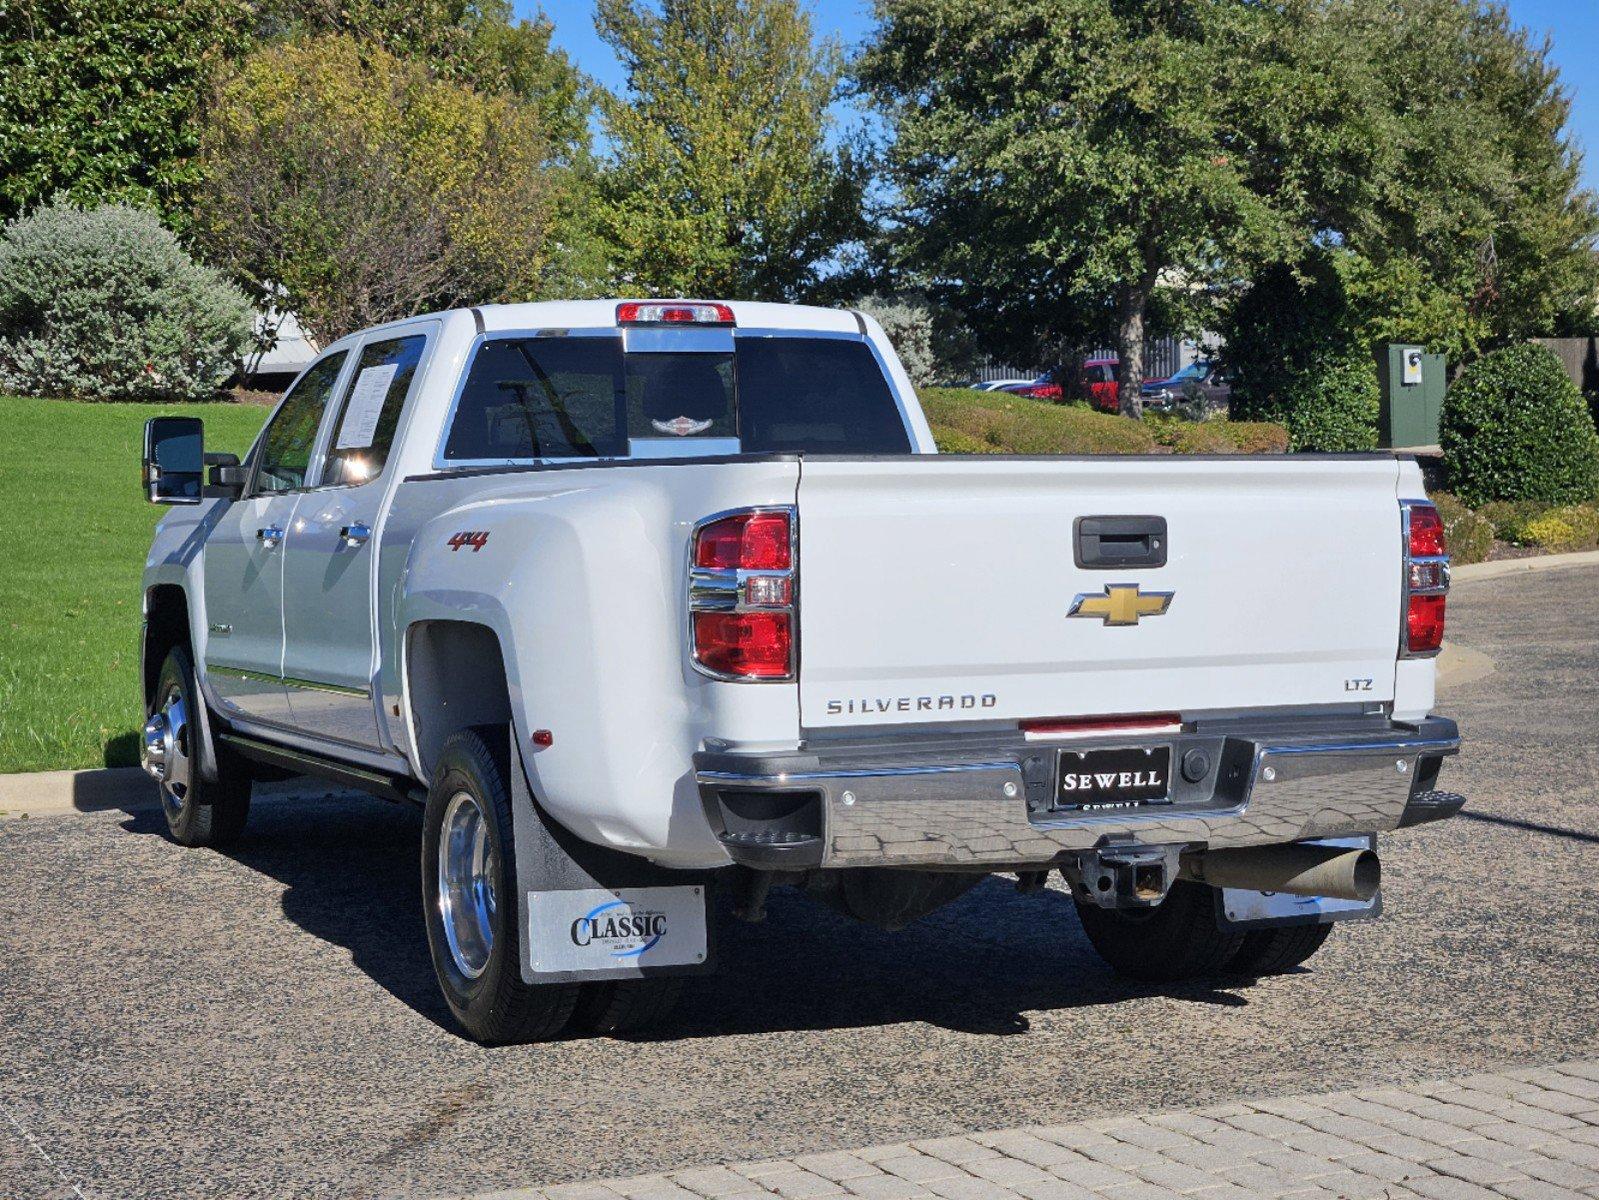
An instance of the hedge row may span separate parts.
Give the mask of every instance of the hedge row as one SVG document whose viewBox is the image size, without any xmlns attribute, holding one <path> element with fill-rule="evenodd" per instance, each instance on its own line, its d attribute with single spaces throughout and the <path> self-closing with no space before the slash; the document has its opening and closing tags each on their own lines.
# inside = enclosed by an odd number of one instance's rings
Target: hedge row
<svg viewBox="0 0 1599 1200">
<path fill-rule="evenodd" d="M 1140 423 L 1078 405 L 1060 405 L 1009 394 L 950 388 L 926 388 L 919 394 L 940 451 L 955 454 L 1000 453 L 1031 454 L 1148 454 L 1166 449 L 1179 454 L 1280 453 L 1288 448 L 1288 430 L 1276 423 L 1215 421 L 1189 422 L 1151 417 Z"/>
<path fill-rule="evenodd" d="M 1433 497 L 1443 519 L 1450 555 L 1456 565 L 1484 561 L 1490 554 L 1496 540 L 1555 553 L 1599 549 L 1599 506 L 1592 504 L 1556 505 L 1541 501 L 1492 501 L 1472 510 L 1454 495 L 1436 493 Z"/>
</svg>

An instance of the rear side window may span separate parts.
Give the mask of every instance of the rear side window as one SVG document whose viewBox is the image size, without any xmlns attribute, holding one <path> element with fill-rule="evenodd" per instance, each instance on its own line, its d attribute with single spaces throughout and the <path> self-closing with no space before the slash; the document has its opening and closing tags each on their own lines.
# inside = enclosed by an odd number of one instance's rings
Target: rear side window
<svg viewBox="0 0 1599 1200">
<path fill-rule="evenodd" d="M 383 470 L 409 389 L 419 365 L 427 338 L 422 334 L 369 343 L 362 349 L 355 376 L 348 389 L 330 441 L 319 486 L 354 486 L 376 478 Z"/>
<path fill-rule="evenodd" d="M 489 460 L 618 456 L 626 452 L 618 416 L 623 399 L 621 339 L 545 337 L 486 341 L 480 348 L 472 363 L 446 442 L 445 457 L 452 460 Z"/>
<path fill-rule="evenodd" d="M 885 377 L 869 347 L 863 342 L 814 338 L 751 338 L 738 343 L 737 360 L 739 432 L 745 452 L 801 452 L 854 454 L 903 454 L 911 451 L 908 434 Z"/>
<path fill-rule="evenodd" d="M 471 364 L 444 447 L 444 459 L 456 461 L 626 456 L 630 441 L 738 439 L 743 452 L 907 453 L 909 437 L 884 375 L 867 345 L 853 341 L 796 337 L 735 339 L 735 353 L 623 352 L 621 338 L 530 337 L 484 342 Z"/>
</svg>

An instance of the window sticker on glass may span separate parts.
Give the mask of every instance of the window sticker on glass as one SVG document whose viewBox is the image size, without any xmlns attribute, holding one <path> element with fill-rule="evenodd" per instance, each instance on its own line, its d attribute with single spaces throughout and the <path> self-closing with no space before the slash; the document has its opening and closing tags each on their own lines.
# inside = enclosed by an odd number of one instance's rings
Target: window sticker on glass
<svg viewBox="0 0 1599 1200">
<path fill-rule="evenodd" d="M 335 449 L 365 448 L 371 445 L 388 391 L 398 369 L 397 362 L 363 369 L 357 378 L 347 402 Z"/>
</svg>

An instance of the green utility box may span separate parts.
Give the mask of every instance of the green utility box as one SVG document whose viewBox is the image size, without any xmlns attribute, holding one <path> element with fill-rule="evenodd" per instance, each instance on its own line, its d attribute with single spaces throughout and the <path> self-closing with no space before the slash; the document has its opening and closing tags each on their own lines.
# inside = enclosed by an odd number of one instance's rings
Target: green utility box
<svg viewBox="0 0 1599 1200">
<path fill-rule="evenodd" d="M 1390 344 L 1378 352 L 1378 369 L 1381 392 L 1379 420 L 1379 444 L 1385 448 L 1433 447 L 1439 444 L 1440 415 L 1446 389 L 1446 366 L 1444 355 L 1426 353 L 1422 347 Z"/>
</svg>

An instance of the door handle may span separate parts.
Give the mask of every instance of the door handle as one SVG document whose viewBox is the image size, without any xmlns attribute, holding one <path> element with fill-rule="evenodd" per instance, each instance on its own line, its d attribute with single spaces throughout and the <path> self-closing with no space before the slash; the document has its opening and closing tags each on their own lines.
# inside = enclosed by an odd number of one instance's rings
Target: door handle
<svg viewBox="0 0 1599 1200">
<path fill-rule="evenodd" d="M 340 531 L 340 537 L 346 546 L 357 547 L 367 542 L 372 537 L 372 531 L 369 525 L 357 522 L 349 525 L 343 526 Z"/>
<path fill-rule="evenodd" d="M 1091 569 L 1114 569 L 1136 567 L 1161 567 L 1167 563 L 1167 521 L 1161 516 L 1092 516 L 1078 518 L 1075 523 L 1074 558 L 1077 567 Z"/>
<path fill-rule="evenodd" d="M 281 527 L 270 526 L 257 529 L 256 534 L 258 541 L 264 549 L 269 550 L 275 549 L 281 542 L 284 536 L 284 531 Z"/>
</svg>

